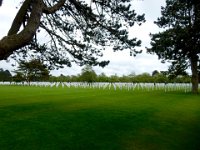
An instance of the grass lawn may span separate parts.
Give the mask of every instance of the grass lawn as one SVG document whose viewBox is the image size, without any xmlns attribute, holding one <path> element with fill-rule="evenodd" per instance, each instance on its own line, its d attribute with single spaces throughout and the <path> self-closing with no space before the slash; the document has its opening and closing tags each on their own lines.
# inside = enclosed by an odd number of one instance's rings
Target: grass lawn
<svg viewBox="0 0 200 150">
<path fill-rule="evenodd" d="M 154 91 L 154 92 L 118 90 L 89 89 L 44 87 L 4 86 L 0 86 L 0 149 L 5 150 L 200 150 L 200 95 L 192 95 L 188 93 Z"/>
</svg>

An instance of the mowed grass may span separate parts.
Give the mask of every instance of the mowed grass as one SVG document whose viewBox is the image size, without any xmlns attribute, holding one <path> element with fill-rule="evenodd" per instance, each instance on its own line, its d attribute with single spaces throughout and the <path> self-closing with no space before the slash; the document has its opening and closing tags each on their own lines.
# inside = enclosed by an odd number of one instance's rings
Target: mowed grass
<svg viewBox="0 0 200 150">
<path fill-rule="evenodd" d="M 188 93 L 156 91 L 152 92 L 119 90 L 97 89 L 71 88 L 30 87 L 16 86 L 0 86 L 0 149 L 5 150 L 200 150 L 200 95 L 192 95 Z"/>
</svg>

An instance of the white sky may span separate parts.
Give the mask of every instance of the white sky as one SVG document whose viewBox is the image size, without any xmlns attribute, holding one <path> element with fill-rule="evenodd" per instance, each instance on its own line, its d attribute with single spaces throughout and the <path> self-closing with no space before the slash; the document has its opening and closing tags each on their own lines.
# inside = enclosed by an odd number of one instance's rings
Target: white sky
<svg viewBox="0 0 200 150">
<path fill-rule="evenodd" d="M 130 36 L 137 37 L 142 41 L 142 45 L 139 49 L 143 49 L 143 53 L 138 55 L 135 57 L 131 57 L 129 51 L 112 52 L 112 50 L 108 48 L 105 52 L 103 59 L 110 60 L 110 64 L 104 68 L 94 67 L 95 73 L 99 74 L 103 72 L 107 75 L 112 75 L 116 74 L 120 76 L 123 75 L 127 75 L 134 72 L 134 73 L 139 74 L 146 72 L 151 73 L 155 70 L 162 71 L 167 70 L 169 64 L 161 64 L 156 55 L 151 55 L 146 53 L 145 47 L 150 47 L 150 40 L 149 33 L 157 33 L 160 29 L 153 23 L 160 15 L 160 8 L 165 5 L 165 0 L 133 0 L 133 7 L 139 15 L 145 13 L 146 23 L 139 27 L 135 25 L 130 31 Z M 0 39 L 7 34 L 8 30 L 17 11 L 16 7 L 19 6 L 19 0 L 4 0 L 4 2 L 0 9 Z M 56 75 L 64 74 L 65 75 L 75 75 L 81 72 L 81 67 L 77 66 L 78 65 L 74 65 L 70 68 L 66 68 L 58 70 L 52 71 L 51 74 Z M 0 61 L 0 68 L 7 69 L 11 71 L 15 69 L 8 63 L 4 61 Z"/>
</svg>

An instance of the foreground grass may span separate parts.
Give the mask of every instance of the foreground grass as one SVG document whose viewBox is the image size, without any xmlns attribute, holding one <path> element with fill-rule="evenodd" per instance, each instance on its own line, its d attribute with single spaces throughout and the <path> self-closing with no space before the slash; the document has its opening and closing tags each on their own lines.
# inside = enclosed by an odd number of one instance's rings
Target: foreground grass
<svg viewBox="0 0 200 150">
<path fill-rule="evenodd" d="M 173 92 L 163 93 L 165 92 L 145 92 L 120 90 L 86 89 L 64 88 L 24 87 L 22 86 L 0 86 L 0 149 L 5 150 L 37 150 L 58 150 L 62 149 L 69 150 L 180 150 L 200 150 L 200 96 L 183 93 Z"/>
</svg>

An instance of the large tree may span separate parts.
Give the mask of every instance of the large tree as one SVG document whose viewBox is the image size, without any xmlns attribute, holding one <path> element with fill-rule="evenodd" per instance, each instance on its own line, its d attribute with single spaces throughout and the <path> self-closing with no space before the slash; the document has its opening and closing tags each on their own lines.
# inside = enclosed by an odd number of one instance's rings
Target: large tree
<svg viewBox="0 0 200 150">
<path fill-rule="evenodd" d="M 94 70 L 93 70 L 92 66 L 86 65 L 82 70 L 80 77 L 81 81 L 82 81 L 86 82 L 91 83 L 96 81 L 97 76 Z"/>
<path fill-rule="evenodd" d="M 11 73 L 7 70 L 2 70 L 4 69 L 0 68 L 0 81 L 10 81 L 12 77 Z"/>
<path fill-rule="evenodd" d="M 25 61 L 21 61 L 19 64 L 18 69 L 14 72 L 18 75 L 21 74 L 26 81 L 30 83 L 30 81 L 43 81 L 48 80 L 49 76 L 49 70 L 48 70 L 46 65 L 45 65 L 39 60 L 34 59 L 27 62 Z"/>
<path fill-rule="evenodd" d="M 136 46 L 140 46 L 141 41 L 135 38 L 130 39 L 128 29 L 136 23 L 140 24 L 144 22 L 144 15 L 137 15 L 134 10 L 132 10 L 131 0 L 24 0 L 21 4 L 21 6 L 9 30 L 7 35 L 0 40 L 0 60 L 6 59 L 10 56 L 14 58 L 20 58 L 12 54 L 18 54 L 21 56 L 26 57 L 27 53 L 39 57 L 44 61 L 48 61 L 50 65 L 57 66 L 59 67 L 64 64 L 64 65 L 71 66 L 71 62 L 74 62 L 80 65 L 86 64 L 103 66 L 107 65 L 109 61 L 99 61 L 98 58 L 102 56 L 105 46 L 112 46 L 114 51 L 128 49 L 130 49 L 132 53 L 136 54 L 141 51 L 134 50 Z M 42 39 L 40 35 L 45 35 Z"/>
<path fill-rule="evenodd" d="M 200 23 L 200 0 L 166 0 L 166 7 L 161 7 L 161 12 L 162 16 L 155 22 L 159 27 L 165 29 L 164 31 L 155 34 L 151 34 L 151 48 L 146 50 L 150 53 L 156 53 L 160 59 L 164 61 L 169 60 L 172 64 L 169 70 L 177 75 L 184 74 L 186 69 L 190 67 L 192 74 L 192 93 L 198 93 L 198 74 L 200 65 L 199 61 L 200 51 L 200 27 L 199 29 Z"/>
</svg>

